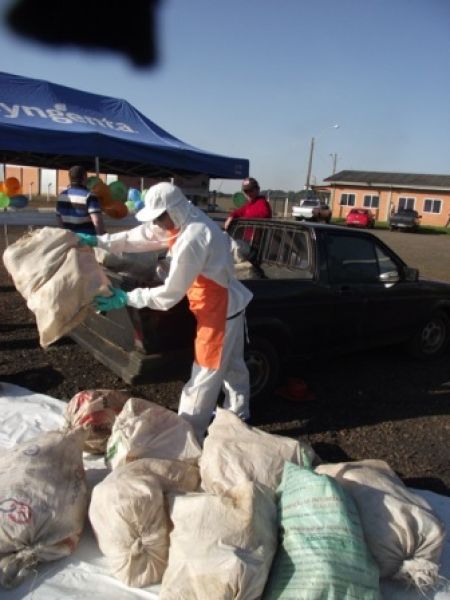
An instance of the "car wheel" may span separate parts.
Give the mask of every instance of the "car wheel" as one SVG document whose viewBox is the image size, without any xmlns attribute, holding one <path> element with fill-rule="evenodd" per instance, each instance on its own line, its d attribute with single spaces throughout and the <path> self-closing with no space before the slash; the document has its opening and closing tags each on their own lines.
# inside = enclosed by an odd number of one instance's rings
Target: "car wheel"
<svg viewBox="0 0 450 600">
<path fill-rule="evenodd" d="M 250 335 L 250 342 L 246 349 L 245 356 L 245 360 L 250 376 L 250 393 L 252 401 L 266 397 L 275 389 L 279 376 L 280 369 L 279 354 L 273 344 L 265 338 L 255 335 Z"/>
<path fill-rule="evenodd" d="M 449 323 L 449 318 L 445 312 L 438 310 L 433 313 L 430 317 L 417 332 L 409 344 L 409 350 L 412 355 L 420 359 L 429 359 L 437 357 L 443 354 L 448 345 L 450 328 Z"/>
</svg>

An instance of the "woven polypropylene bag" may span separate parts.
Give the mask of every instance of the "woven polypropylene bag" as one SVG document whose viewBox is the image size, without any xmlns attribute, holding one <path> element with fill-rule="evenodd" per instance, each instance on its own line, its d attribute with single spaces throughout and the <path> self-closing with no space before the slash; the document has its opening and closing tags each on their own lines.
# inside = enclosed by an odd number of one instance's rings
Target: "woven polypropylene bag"
<svg viewBox="0 0 450 600">
<path fill-rule="evenodd" d="M 7 248 L 3 254 L 3 261 L 14 282 L 17 289 L 26 300 L 28 308 L 34 313 L 40 337 L 40 345 L 46 347 L 68 333 L 85 319 L 95 295 L 110 295 L 109 286 L 110 282 L 102 268 L 97 262 L 93 250 L 87 247 L 79 247 L 78 238 L 73 232 L 59 228 L 46 227 L 27 233 Z"/>
<path fill-rule="evenodd" d="M 216 416 L 208 430 L 208 435 L 205 440 L 200 461 L 200 469 L 203 488 L 208 492 L 220 494 L 245 481 L 251 481 L 260 483 L 275 491 L 281 480 L 284 465 L 287 460 L 300 465 L 311 464 L 315 459 L 315 453 L 310 445 L 288 437 L 271 434 L 247 425 L 238 417 L 230 411 L 218 408 L 216 412 Z"/>
<path fill-rule="evenodd" d="M 77 545 L 83 529 L 87 512 L 88 494 L 82 458 L 82 448 L 85 432 L 80 430 L 71 432 L 48 432 L 27 442 L 18 445 L 0 455 L 0 561 L 0 584 L 6 587 L 18 585 L 34 568 L 40 562 L 52 561 L 71 554 Z"/>
<path fill-rule="evenodd" d="M 111 434 L 112 428 L 118 414 L 120 413 L 129 397 L 129 393 L 124 391 L 116 390 L 101 389 L 97 390 L 83 390 L 74 395 L 66 406 L 64 415 L 69 429 L 83 428 L 87 433 L 84 444 L 84 450 L 89 453 L 96 454 L 102 454 L 105 452 L 108 439 Z"/>
<path fill-rule="evenodd" d="M 141 587 L 160 582 L 166 566 L 169 547 L 170 523 L 165 495 L 168 492 L 192 492 L 198 488 L 199 478 L 198 467 L 186 462 L 144 458 L 118 467 L 113 471 L 100 483 L 94 487 L 89 512 L 89 516 L 100 548 L 107 559 L 109 572 L 124 583 L 134 587 Z"/>
<path fill-rule="evenodd" d="M 433 512 L 426 500 L 407 488 L 386 462 L 377 460 L 363 460 L 365 461 L 321 465 L 316 468 L 317 473 L 331 475 L 342 485 L 352 497 L 359 511 L 368 545 L 379 566 L 381 577 L 391 577 L 415 584 L 418 588 L 425 588 L 435 585 L 438 580 L 439 560 L 445 540 L 445 526 Z"/>
</svg>

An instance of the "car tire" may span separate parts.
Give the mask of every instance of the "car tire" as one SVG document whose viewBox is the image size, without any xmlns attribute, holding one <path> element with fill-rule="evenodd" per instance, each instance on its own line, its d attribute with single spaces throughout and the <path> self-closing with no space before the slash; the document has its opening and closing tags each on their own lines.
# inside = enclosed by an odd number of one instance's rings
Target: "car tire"
<svg viewBox="0 0 450 600">
<path fill-rule="evenodd" d="M 449 343 L 450 327 L 450 323 L 448 315 L 443 310 L 435 310 L 431 315 L 417 332 L 408 345 L 409 351 L 415 358 L 422 359 L 432 359 L 441 356 L 445 351 Z"/>
<path fill-rule="evenodd" d="M 245 360 L 250 376 L 250 393 L 252 402 L 268 397 L 274 390 L 278 381 L 280 372 L 280 365 L 279 354 L 276 348 L 268 339 L 258 335 L 252 335 L 250 332 L 250 342 L 247 346 L 245 352 Z"/>
</svg>

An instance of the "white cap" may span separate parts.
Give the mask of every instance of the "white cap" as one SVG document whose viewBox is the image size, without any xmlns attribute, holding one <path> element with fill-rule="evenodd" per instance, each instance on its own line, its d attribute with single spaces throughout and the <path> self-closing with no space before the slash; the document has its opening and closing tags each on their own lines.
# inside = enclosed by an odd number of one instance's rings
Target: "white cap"
<svg viewBox="0 0 450 600">
<path fill-rule="evenodd" d="M 170 213 L 170 209 L 182 202 L 187 200 L 180 189 L 172 184 L 167 182 L 162 182 L 151 186 L 145 195 L 144 202 L 145 206 L 135 214 L 136 219 L 143 222 L 153 221 L 156 219 L 166 211 Z"/>
</svg>

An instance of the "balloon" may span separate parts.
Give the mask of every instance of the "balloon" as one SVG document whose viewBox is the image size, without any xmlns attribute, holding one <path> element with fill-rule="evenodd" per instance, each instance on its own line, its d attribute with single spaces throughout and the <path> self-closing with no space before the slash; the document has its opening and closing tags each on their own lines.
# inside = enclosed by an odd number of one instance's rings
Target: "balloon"
<svg viewBox="0 0 450 600">
<path fill-rule="evenodd" d="M 142 200 L 138 200 L 140 201 L 135 202 L 135 210 L 141 210 L 145 205 L 143 201 Z"/>
<path fill-rule="evenodd" d="M 92 191 L 93 187 L 98 183 L 101 182 L 103 183 L 101 179 L 99 177 L 95 176 L 91 176 L 87 178 L 87 180 L 86 185 L 88 189 Z"/>
<path fill-rule="evenodd" d="M 21 195 L 15 195 L 10 198 L 10 202 L 9 205 L 11 208 L 21 209 L 26 207 L 28 203 L 28 200 L 27 196 Z"/>
<path fill-rule="evenodd" d="M 8 195 L 3 192 L 0 192 L 0 209 L 2 208 L 6 208 L 10 203 L 10 199 Z"/>
<path fill-rule="evenodd" d="M 104 208 L 104 212 L 110 217 L 115 219 L 119 219 L 123 218 L 127 216 L 128 212 L 127 206 L 121 202 L 116 200 Z"/>
<path fill-rule="evenodd" d="M 103 210 L 112 203 L 114 202 L 111 193 L 109 186 L 104 183 L 101 179 L 100 181 L 95 184 L 92 189 L 92 193 L 96 195 L 100 202 L 101 207 Z"/>
<path fill-rule="evenodd" d="M 19 181 L 16 177 L 9 177 L 5 180 L 4 185 L 4 190 L 7 195 L 11 197 L 12 196 L 20 194 L 21 190 L 21 185 Z"/>
<path fill-rule="evenodd" d="M 113 182 L 109 184 L 111 195 L 113 200 L 116 200 L 124 203 L 127 199 L 127 189 L 124 183 L 118 180 Z"/>
<path fill-rule="evenodd" d="M 129 213 L 133 214 L 135 211 L 135 203 L 131 200 L 127 200 L 125 203 L 125 205 L 127 208 L 129 212 Z"/>
<path fill-rule="evenodd" d="M 246 200 L 245 195 L 241 192 L 238 192 L 234 193 L 232 198 L 234 205 L 238 208 L 239 208 L 245 204 Z"/>
<path fill-rule="evenodd" d="M 133 203 L 137 202 L 141 200 L 141 194 L 139 190 L 135 188 L 130 188 L 128 191 L 128 200 L 133 202 Z"/>
</svg>

